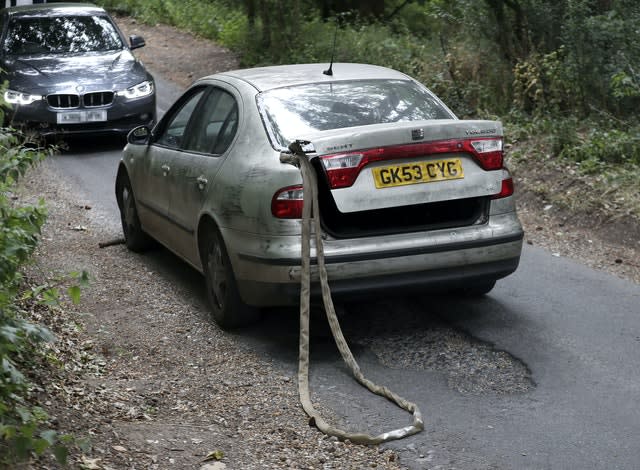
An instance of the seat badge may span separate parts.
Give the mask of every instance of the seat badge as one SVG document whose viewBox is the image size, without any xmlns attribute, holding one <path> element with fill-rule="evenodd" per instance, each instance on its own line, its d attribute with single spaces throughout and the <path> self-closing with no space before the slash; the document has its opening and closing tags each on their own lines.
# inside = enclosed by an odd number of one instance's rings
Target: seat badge
<svg viewBox="0 0 640 470">
<path fill-rule="evenodd" d="M 423 140 L 424 138 L 424 130 L 420 128 L 421 129 L 413 129 L 411 132 L 411 136 L 412 140 Z"/>
</svg>

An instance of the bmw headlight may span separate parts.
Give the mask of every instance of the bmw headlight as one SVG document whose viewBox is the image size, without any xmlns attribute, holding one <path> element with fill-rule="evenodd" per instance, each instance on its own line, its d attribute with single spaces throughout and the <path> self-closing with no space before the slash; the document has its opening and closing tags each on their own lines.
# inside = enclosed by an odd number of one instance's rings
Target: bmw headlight
<svg viewBox="0 0 640 470">
<path fill-rule="evenodd" d="M 8 104 L 17 105 L 29 105 L 35 102 L 43 99 L 43 95 L 35 95 L 23 92 L 7 89 L 4 94 L 4 99 Z"/>
<path fill-rule="evenodd" d="M 133 86 L 128 88 L 124 90 L 117 92 L 117 95 L 125 97 L 127 99 L 136 99 L 141 98 L 152 95 L 154 92 L 154 83 L 151 81 L 145 81 Z"/>
</svg>

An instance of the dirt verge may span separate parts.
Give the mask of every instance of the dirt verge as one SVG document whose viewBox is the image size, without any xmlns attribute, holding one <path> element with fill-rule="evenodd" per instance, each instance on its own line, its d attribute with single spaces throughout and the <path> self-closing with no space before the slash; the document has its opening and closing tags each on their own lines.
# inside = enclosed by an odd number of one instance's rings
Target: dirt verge
<svg viewBox="0 0 640 470">
<path fill-rule="evenodd" d="M 29 174 L 20 199 L 31 203 L 43 196 L 48 203 L 49 215 L 37 253 L 37 263 L 28 271 L 29 278 L 38 283 L 55 275 L 83 269 L 91 273 L 91 286 L 84 290 L 80 307 L 66 306 L 40 318 L 59 338 L 49 349 L 53 360 L 35 379 L 34 398 L 51 415 L 50 424 L 61 433 L 71 433 L 80 440 L 72 452 L 71 467 L 87 469 L 133 469 L 200 468 L 204 470 L 289 468 L 306 469 L 400 468 L 395 452 L 338 441 L 322 434 L 308 423 L 308 419 L 298 402 L 296 379 L 285 375 L 279 365 L 240 346 L 230 334 L 222 331 L 208 318 L 208 307 L 202 299 L 202 278 L 183 264 L 175 266 L 175 280 L 154 273 L 154 263 L 162 262 L 162 253 L 149 257 L 133 254 L 120 244 L 101 249 L 98 244 L 121 236 L 119 226 L 105 223 L 105 217 L 64 184 L 65 178 L 47 161 Z M 55 463 L 47 459 L 33 464 L 32 468 L 58 468 Z M 193 276 L 193 286 L 181 282 L 179 278 Z M 328 418 L 331 412 L 316 404 Z"/>
</svg>

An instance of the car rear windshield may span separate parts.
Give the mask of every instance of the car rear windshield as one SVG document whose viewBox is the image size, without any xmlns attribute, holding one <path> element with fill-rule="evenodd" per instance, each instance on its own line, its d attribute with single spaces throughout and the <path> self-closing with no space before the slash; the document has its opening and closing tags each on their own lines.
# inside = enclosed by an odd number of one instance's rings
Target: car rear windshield
<svg viewBox="0 0 640 470">
<path fill-rule="evenodd" d="M 382 123 L 440 119 L 450 119 L 454 117 L 433 94 L 413 81 L 405 80 L 366 80 L 308 84 L 275 89 L 259 94 L 257 100 L 258 106 L 273 144 L 277 148 L 284 149 L 293 140 L 313 132 Z"/>
<path fill-rule="evenodd" d="M 11 19 L 4 45 L 4 50 L 10 55 L 31 55 L 81 53 L 118 50 L 123 48 L 122 40 L 109 18 L 104 16 L 54 16 L 52 17 L 15 17 Z"/>
</svg>

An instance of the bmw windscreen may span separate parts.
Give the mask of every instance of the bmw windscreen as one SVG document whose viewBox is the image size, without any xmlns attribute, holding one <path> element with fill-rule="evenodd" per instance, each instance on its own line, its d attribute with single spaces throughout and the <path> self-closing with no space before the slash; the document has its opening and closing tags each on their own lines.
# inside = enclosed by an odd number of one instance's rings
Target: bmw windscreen
<svg viewBox="0 0 640 470">
<path fill-rule="evenodd" d="M 3 47 L 7 55 L 44 55 L 115 51 L 123 48 L 123 43 L 118 33 L 108 18 L 99 16 L 83 16 L 33 17 L 13 17 L 9 24 L 9 30 Z"/>
</svg>

